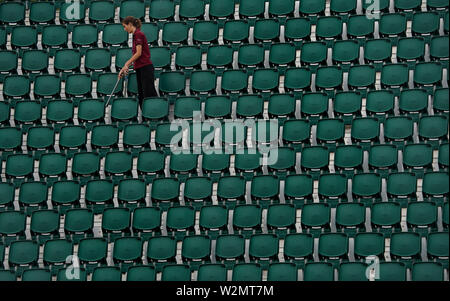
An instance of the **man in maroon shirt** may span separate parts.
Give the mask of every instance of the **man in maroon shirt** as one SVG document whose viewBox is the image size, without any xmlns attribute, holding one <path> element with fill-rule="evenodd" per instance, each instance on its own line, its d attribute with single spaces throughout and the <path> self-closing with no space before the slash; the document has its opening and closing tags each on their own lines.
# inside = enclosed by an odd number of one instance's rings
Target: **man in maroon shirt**
<svg viewBox="0 0 450 301">
<path fill-rule="evenodd" d="M 142 108 L 143 98 L 158 96 L 154 85 L 154 67 L 150 58 L 150 52 L 147 40 L 145 34 L 140 30 L 141 26 L 141 21 L 131 16 L 127 16 L 122 22 L 125 31 L 133 34 L 132 56 L 125 64 L 119 73 L 119 77 L 122 77 L 128 73 L 129 66 L 133 63 L 136 73 L 138 92 L 138 97 L 141 108 Z"/>
</svg>

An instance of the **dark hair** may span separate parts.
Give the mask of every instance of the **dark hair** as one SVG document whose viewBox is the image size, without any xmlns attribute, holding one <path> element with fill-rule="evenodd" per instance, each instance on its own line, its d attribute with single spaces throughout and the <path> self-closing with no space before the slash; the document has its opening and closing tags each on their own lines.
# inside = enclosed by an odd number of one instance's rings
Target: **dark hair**
<svg viewBox="0 0 450 301">
<path fill-rule="evenodd" d="M 141 28 L 142 23 L 141 23 L 140 19 L 136 18 L 132 16 L 128 16 L 122 20 L 122 24 L 129 25 L 127 24 L 132 24 L 133 26 L 137 28 Z"/>
</svg>

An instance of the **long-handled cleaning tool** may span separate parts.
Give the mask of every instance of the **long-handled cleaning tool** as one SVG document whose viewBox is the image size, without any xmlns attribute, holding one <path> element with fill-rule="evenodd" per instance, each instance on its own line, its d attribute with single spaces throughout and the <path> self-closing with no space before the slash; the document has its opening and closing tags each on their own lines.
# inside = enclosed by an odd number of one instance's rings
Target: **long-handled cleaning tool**
<svg viewBox="0 0 450 301">
<path fill-rule="evenodd" d="M 110 95 L 109 96 L 109 97 L 105 105 L 105 107 L 108 106 L 110 100 L 114 93 L 114 92 L 116 89 L 121 79 L 120 77 L 119 77 Z"/>
</svg>

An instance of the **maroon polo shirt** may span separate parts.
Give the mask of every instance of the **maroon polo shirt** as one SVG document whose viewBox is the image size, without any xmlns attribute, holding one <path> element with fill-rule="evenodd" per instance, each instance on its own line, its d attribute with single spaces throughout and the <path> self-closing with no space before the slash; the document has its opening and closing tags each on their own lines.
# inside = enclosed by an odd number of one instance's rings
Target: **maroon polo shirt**
<svg viewBox="0 0 450 301">
<path fill-rule="evenodd" d="M 134 31 L 133 37 L 132 54 L 134 55 L 136 52 L 136 46 L 138 45 L 142 45 L 142 49 L 141 56 L 133 63 L 134 65 L 134 69 L 138 69 L 147 65 L 152 64 L 152 62 L 150 58 L 150 53 L 149 48 L 145 34 L 138 28 Z"/>
</svg>

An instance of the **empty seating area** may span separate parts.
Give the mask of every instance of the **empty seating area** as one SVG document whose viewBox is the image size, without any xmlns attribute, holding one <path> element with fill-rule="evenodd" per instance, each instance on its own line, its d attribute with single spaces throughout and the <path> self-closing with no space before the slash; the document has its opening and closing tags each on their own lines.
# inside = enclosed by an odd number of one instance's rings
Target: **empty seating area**
<svg viewBox="0 0 450 301">
<path fill-rule="evenodd" d="M 71 256 L 80 262 L 79 281 L 398 281 L 449 280 L 449 28 L 449 3 L 444 0 L 381 0 L 379 17 L 369 18 L 368 4 L 363 0 L 85 0 L 80 2 L 50 1 L 1 1 L 0 12 L 0 281 L 73 280 Z M 118 73 L 131 56 L 132 36 L 127 34 L 120 22 L 129 15 L 140 18 L 150 49 L 159 97 L 146 98 L 139 107 L 136 76 L 133 71 L 114 88 Z M 381 264 L 368 280 L 366 276 L 369 256 L 377 256 Z"/>
</svg>

